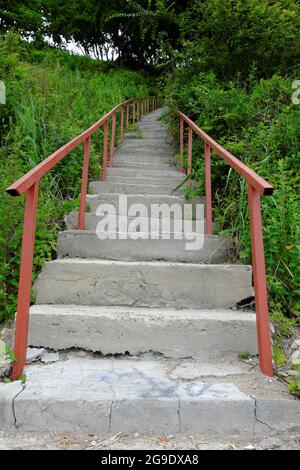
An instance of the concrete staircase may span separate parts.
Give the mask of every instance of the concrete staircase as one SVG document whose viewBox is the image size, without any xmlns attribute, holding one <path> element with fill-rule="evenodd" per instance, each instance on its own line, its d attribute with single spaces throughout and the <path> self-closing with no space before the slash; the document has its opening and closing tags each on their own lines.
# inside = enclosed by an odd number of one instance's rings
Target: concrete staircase
<svg viewBox="0 0 300 470">
<path fill-rule="evenodd" d="M 36 303 L 31 309 L 29 345 L 60 351 L 60 361 L 49 365 L 31 365 L 26 368 L 27 380 L 25 386 L 12 384 L 13 410 L 7 409 L 5 427 L 15 426 L 24 431 L 179 433 L 180 432 L 213 435 L 253 434 L 300 427 L 299 405 L 288 396 L 279 382 L 270 380 L 260 374 L 255 361 L 245 364 L 237 358 L 242 351 L 257 355 L 255 314 L 235 309 L 237 304 L 253 295 L 251 266 L 233 265 L 225 263 L 230 241 L 214 236 L 205 236 L 203 248 L 198 251 L 187 251 L 186 246 L 191 234 L 178 237 L 179 229 L 175 223 L 193 219 L 194 207 L 181 218 L 175 214 L 172 219 L 171 239 L 165 239 L 161 217 L 142 216 L 137 233 L 144 233 L 141 227 L 154 225 L 158 231 L 157 239 L 125 239 L 122 217 L 116 227 L 121 239 L 99 240 L 98 224 L 104 219 L 97 208 L 101 204 L 113 204 L 110 214 L 126 215 L 118 205 L 120 195 L 128 195 L 128 205 L 140 203 L 149 209 L 152 204 L 183 205 L 187 203 L 181 190 L 174 195 L 173 190 L 183 178 L 172 162 L 172 147 L 168 142 L 168 127 L 158 120 L 164 110 L 158 110 L 143 119 L 139 125 L 142 135 L 129 135 L 116 153 L 113 168 L 109 168 L 107 182 L 91 181 L 85 232 L 76 230 L 77 213 L 66 216 L 67 230 L 58 236 L 58 259 L 45 266 L 35 285 Z M 190 229 L 195 230 L 195 220 Z"/>
</svg>

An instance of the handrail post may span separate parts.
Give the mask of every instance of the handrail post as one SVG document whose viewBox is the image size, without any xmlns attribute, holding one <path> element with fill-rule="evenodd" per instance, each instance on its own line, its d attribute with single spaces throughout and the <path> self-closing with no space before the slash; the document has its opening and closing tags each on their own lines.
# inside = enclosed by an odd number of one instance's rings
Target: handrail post
<svg viewBox="0 0 300 470">
<path fill-rule="evenodd" d="M 191 126 L 189 126 L 188 135 L 188 164 L 187 175 L 190 175 L 192 171 L 192 160 L 193 142 L 193 130 Z M 188 182 L 188 186 L 190 187 L 192 186 L 192 182 L 190 179 Z"/>
<path fill-rule="evenodd" d="M 13 364 L 12 376 L 12 380 L 16 380 L 22 375 L 26 361 L 28 339 L 29 317 L 32 277 L 35 235 L 36 229 L 36 219 L 38 195 L 39 181 L 29 189 L 26 195 L 22 245 L 19 282 L 18 299 L 15 334 L 14 348 L 15 360 Z"/>
<path fill-rule="evenodd" d="M 103 150 L 102 169 L 102 181 L 106 181 L 107 177 L 107 165 L 108 145 L 108 119 L 104 124 L 104 131 Z"/>
<path fill-rule="evenodd" d="M 140 119 L 140 100 L 138 97 L 137 102 L 137 120 L 139 123 Z"/>
<path fill-rule="evenodd" d="M 133 113 L 132 120 L 133 124 L 135 124 L 136 118 L 136 113 L 135 104 L 135 100 L 134 100 L 132 105 L 133 107 Z"/>
<path fill-rule="evenodd" d="M 120 142 L 123 143 L 124 139 L 124 106 L 122 106 L 121 113 L 120 135 Z"/>
<path fill-rule="evenodd" d="M 111 142 L 110 149 L 110 167 L 114 166 L 113 165 L 113 161 L 115 149 L 115 141 L 116 123 L 116 111 L 113 115 L 112 124 Z"/>
<path fill-rule="evenodd" d="M 184 150 L 184 121 L 181 116 L 180 119 L 180 157 L 181 155 L 180 162 L 180 171 L 183 172 L 184 172 L 183 158 Z"/>
<path fill-rule="evenodd" d="M 81 191 L 80 206 L 79 210 L 78 223 L 78 230 L 85 230 L 85 219 L 86 201 L 88 181 L 88 177 L 89 165 L 90 155 L 91 137 L 89 137 L 85 140 L 84 147 L 84 154 L 82 174 Z"/>
<path fill-rule="evenodd" d="M 255 295 L 256 313 L 257 331 L 258 343 L 259 361 L 261 370 L 265 375 L 273 377 L 272 354 L 270 332 L 266 278 L 264 247 L 262 228 L 262 221 L 260 201 L 260 193 L 249 184 L 248 189 L 252 247 L 252 258 L 254 285 Z"/>
<path fill-rule="evenodd" d="M 126 128 L 130 127 L 129 126 L 129 105 L 127 105 L 126 108 Z"/>
<path fill-rule="evenodd" d="M 205 192 L 206 226 L 206 235 L 212 235 L 213 231 L 213 226 L 212 205 L 212 198 L 211 175 L 211 149 L 208 143 L 205 142 Z"/>
</svg>

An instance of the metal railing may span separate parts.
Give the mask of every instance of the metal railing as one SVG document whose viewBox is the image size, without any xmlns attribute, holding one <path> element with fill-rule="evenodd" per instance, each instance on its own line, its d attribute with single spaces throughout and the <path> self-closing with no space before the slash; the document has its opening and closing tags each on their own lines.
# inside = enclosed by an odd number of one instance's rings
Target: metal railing
<svg viewBox="0 0 300 470">
<path fill-rule="evenodd" d="M 16 321 L 14 351 L 16 359 L 13 364 L 12 379 L 15 380 L 21 376 L 26 362 L 26 355 L 28 339 L 29 316 L 34 250 L 39 183 L 42 177 L 61 161 L 73 150 L 84 142 L 84 151 L 82 173 L 80 205 L 78 219 L 78 230 L 85 230 L 85 216 L 91 141 L 91 136 L 97 132 L 100 128 L 104 126 L 102 164 L 102 180 L 106 182 L 107 174 L 107 165 L 112 166 L 115 151 L 116 131 L 118 113 L 121 113 L 120 120 L 120 143 L 124 141 L 124 126 L 128 127 L 130 122 L 134 123 L 140 120 L 143 116 L 156 109 L 160 104 L 160 100 L 155 97 L 144 97 L 129 100 L 118 105 L 88 129 L 59 149 L 6 189 L 6 192 L 12 196 L 19 196 L 26 194 L 21 258 L 20 267 L 18 298 Z M 109 124 L 111 120 L 111 137 L 109 150 Z"/>
<path fill-rule="evenodd" d="M 193 138 L 194 133 L 198 135 L 204 142 L 205 178 L 205 187 L 206 235 L 212 235 L 213 229 L 212 193 L 211 174 L 211 150 L 226 161 L 234 170 L 246 180 L 248 187 L 249 210 L 251 230 L 252 255 L 253 275 L 255 296 L 257 331 L 259 359 L 261 371 L 268 376 L 273 376 L 272 355 L 268 306 L 268 298 L 266 282 L 266 274 L 262 225 L 261 206 L 260 197 L 273 194 L 274 189 L 271 185 L 229 152 L 216 142 L 183 113 L 179 111 L 176 111 L 180 118 L 180 140 L 181 170 L 184 173 L 183 157 L 185 144 L 184 139 L 185 134 L 183 126 L 188 125 L 188 163 L 187 174 L 190 175 L 192 170 Z"/>
</svg>

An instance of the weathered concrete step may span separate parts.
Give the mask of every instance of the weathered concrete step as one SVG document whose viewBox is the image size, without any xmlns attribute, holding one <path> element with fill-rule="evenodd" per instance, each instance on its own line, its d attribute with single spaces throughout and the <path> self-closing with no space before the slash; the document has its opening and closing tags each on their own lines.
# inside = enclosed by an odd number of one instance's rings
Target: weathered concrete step
<svg viewBox="0 0 300 470">
<path fill-rule="evenodd" d="M 181 181 L 185 176 L 184 174 L 176 170 L 169 169 L 165 170 L 144 170 L 136 168 L 119 168 L 113 167 L 108 169 L 108 175 L 111 176 L 133 177 L 138 178 L 154 178 L 158 177 L 165 178 L 177 178 Z"/>
<path fill-rule="evenodd" d="M 161 239 L 169 235 L 157 232 L 157 239 L 150 239 L 154 232 L 150 233 L 144 233 L 112 232 L 110 237 L 117 237 L 117 239 L 104 239 L 108 232 L 98 229 L 97 232 L 72 230 L 61 232 L 58 237 L 57 252 L 59 257 L 94 259 L 100 259 L 130 261 L 153 261 L 160 260 L 173 262 L 196 263 L 212 263 L 216 264 L 225 262 L 229 251 L 230 241 L 213 236 L 204 236 L 204 222 L 203 220 L 201 230 L 192 234 L 177 233 L 176 236 L 182 239 L 175 239 L 174 234 L 170 234 L 170 239 Z M 129 239 L 119 239 L 127 236 Z"/>
<path fill-rule="evenodd" d="M 115 209 L 112 212 L 108 206 L 106 211 L 109 213 L 124 215 L 128 215 L 128 211 L 131 206 L 137 204 L 143 205 L 147 212 L 148 217 L 156 218 L 156 211 L 155 207 L 158 205 L 163 211 L 165 217 L 169 216 L 167 212 L 168 207 L 170 210 L 170 217 L 178 219 L 189 219 L 193 218 L 201 219 L 198 214 L 203 210 L 202 206 L 205 204 L 204 198 L 194 198 L 190 200 L 185 199 L 178 190 L 175 195 L 149 195 L 126 195 L 118 193 L 114 194 L 107 193 L 103 193 L 96 195 L 88 195 L 88 204 L 92 212 L 96 212 L 101 204 L 113 205 Z M 196 204 L 200 205 L 197 211 L 198 216 L 196 218 Z"/>
<path fill-rule="evenodd" d="M 214 436 L 243 435 L 249 437 L 279 433 L 283 431 L 298 432 L 300 427 L 300 402 L 293 399 L 282 391 L 283 386 L 275 378 L 272 384 L 258 372 L 228 376 L 226 379 L 211 377 L 204 378 L 200 370 L 214 369 L 213 364 L 167 361 L 150 357 L 142 358 L 98 358 L 91 355 L 80 358 L 74 353 L 68 353 L 60 362 L 46 365 L 34 364 L 26 367 L 25 371 L 27 378 L 25 387 L 19 382 L 8 384 L 0 384 L 2 397 L 0 410 L 1 428 L 11 432 L 54 432 L 88 434 L 126 433 L 153 434 L 179 434 Z M 259 386 L 259 391 L 251 386 L 251 382 Z"/>
<path fill-rule="evenodd" d="M 134 184 L 122 183 L 95 181 L 90 183 L 89 187 L 91 193 L 98 194 L 103 192 L 110 193 L 130 194 L 169 195 L 173 194 L 174 186 L 170 186 L 155 184 L 150 185 L 140 184 Z"/>
<path fill-rule="evenodd" d="M 144 138 L 136 139 L 129 139 L 128 141 L 124 141 L 122 147 L 126 149 L 126 148 L 133 149 L 145 149 L 153 151 L 159 150 L 162 151 L 166 150 L 167 151 L 171 151 L 171 146 L 167 143 L 165 138 L 158 138 L 152 139 L 147 136 L 142 137 Z"/>
<path fill-rule="evenodd" d="M 130 262 L 99 260 L 63 259 L 46 263 L 35 285 L 36 299 L 36 304 L 62 304 L 120 306 L 155 307 L 214 309 L 226 309 L 234 307 L 238 302 L 253 296 L 252 279 L 252 270 L 250 266 L 234 265 L 211 265 L 162 262 Z"/>
<path fill-rule="evenodd" d="M 105 355 L 129 353 L 134 356 L 149 352 L 158 353 L 171 358 L 190 358 L 208 360 L 230 356 L 246 351 L 254 355 L 257 354 L 256 324 L 255 315 L 239 311 L 221 310 L 211 310 L 207 311 L 189 310 L 151 309 L 118 307 L 90 307 L 67 305 L 44 305 L 31 307 L 30 316 L 30 322 L 29 345 L 36 347 L 45 347 L 56 350 L 63 350 L 73 348 L 78 348 L 101 353 Z"/>
<path fill-rule="evenodd" d="M 143 128 L 145 129 L 141 129 L 141 133 L 139 135 L 138 133 L 134 134 L 125 134 L 125 138 L 129 137 L 130 138 L 129 136 L 134 136 L 133 139 L 140 139 L 149 140 L 164 139 L 165 143 L 169 143 L 169 140 L 173 138 L 172 137 L 170 133 L 169 133 L 167 129 L 158 129 L 160 128 L 154 129 L 149 129 Z"/>
<path fill-rule="evenodd" d="M 174 153 L 174 150 L 172 146 L 168 144 L 162 144 L 160 141 L 159 144 L 154 145 L 150 145 L 146 143 L 144 139 L 140 141 L 132 140 L 127 143 L 122 145 L 116 149 L 116 152 L 122 150 L 127 154 L 135 152 L 135 153 L 140 154 L 165 155 Z"/>
<path fill-rule="evenodd" d="M 141 169 L 145 171 L 151 171 L 153 170 L 158 171 L 162 170 L 163 171 L 176 170 L 176 167 L 171 165 L 170 163 L 157 163 L 154 161 L 150 160 L 146 162 L 138 160 L 132 161 L 125 157 L 121 159 L 121 158 L 114 160 L 113 165 L 114 167 L 119 168 L 126 168 Z"/>
<path fill-rule="evenodd" d="M 171 216 L 167 221 L 162 211 L 154 217 L 143 217 L 139 218 L 140 225 L 136 229 L 136 233 L 140 233 L 143 226 L 145 232 L 146 230 L 158 232 L 161 239 L 163 233 L 170 233 L 173 238 L 175 233 L 180 235 L 184 232 L 198 232 L 204 228 L 205 222 L 204 220 L 199 222 L 193 221 L 190 212 L 184 220 L 179 217 Z M 106 215 L 98 215 L 92 211 L 85 214 L 85 231 L 95 232 L 100 229 L 99 222 L 107 224 L 107 227 L 116 227 L 116 230 L 122 232 L 134 222 L 136 222 L 136 216 L 119 215 L 112 211 L 110 213 L 106 211 Z M 72 212 L 65 216 L 64 221 L 66 226 L 66 230 L 78 230 L 78 212 Z"/>
<path fill-rule="evenodd" d="M 144 185 L 148 186 L 149 185 L 166 185 L 167 187 L 171 187 L 175 188 L 184 180 L 184 176 L 182 173 L 180 177 L 176 176 L 162 177 L 140 177 L 138 178 L 134 176 L 118 176 L 109 174 L 107 177 L 107 182 L 120 183 L 125 184 L 123 183 Z"/>
<path fill-rule="evenodd" d="M 147 150 L 143 152 L 137 151 L 137 149 L 132 149 L 130 152 L 122 147 L 115 154 L 114 162 L 116 161 L 125 159 L 130 161 L 145 162 L 164 163 L 168 163 L 172 157 L 171 153 L 168 154 L 164 152 L 153 152 Z"/>
<path fill-rule="evenodd" d="M 152 129 L 163 130 L 167 130 L 169 129 L 169 125 L 165 123 L 158 122 L 158 121 L 147 121 L 141 120 L 137 125 L 138 128 Z"/>
</svg>

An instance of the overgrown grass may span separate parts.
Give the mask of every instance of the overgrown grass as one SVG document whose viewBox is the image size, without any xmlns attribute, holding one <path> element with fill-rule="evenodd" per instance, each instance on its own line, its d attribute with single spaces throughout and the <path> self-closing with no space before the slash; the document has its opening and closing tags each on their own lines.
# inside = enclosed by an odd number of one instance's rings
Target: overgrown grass
<svg viewBox="0 0 300 470">
<path fill-rule="evenodd" d="M 172 109 L 179 108 L 199 124 L 202 128 L 255 171 L 275 186 L 274 196 L 262 198 L 262 207 L 268 286 L 272 319 L 286 327 L 283 316 L 292 319 L 292 323 L 300 320 L 300 158 L 299 148 L 300 136 L 300 108 L 292 104 L 292 81 L 276 75 L 269 79 L 257 81 L 252 77 L 245 83 L 236 82 L 225 85 L 218 82 L 213 74 L 202 74 L 194 75 L 188 67 L 177 71 L 177 75 L 167 86 L 168 101 Z M 239 260 L 244 263 L 251 263 L 251 246 L 249 226 L 247 185 L 221 158 L 213 155 L 212 162 L 212 180 L 214 199 L 214 217 L 221 234 L 228 235 L 234 239 L 238 248 Z M 203 194 L 203 143 L 195 138 L 193 168 L 200 186 L 199 192 Z M 174 117 L 174 131 L 178 132 L 178 119 Z"/>
<path fill-rule="evenodd" d="M 48 49 L 38 51 L 28 44 L 23 42 L 14 34 L 9 34 L 4 38 L 0 38 L 0 80 L 5 81 L 7 92 L 7 106 L 0 105 L 0 150 L 1 172 L 0 202 L 1 206 L 0 221 L 0 321 L 15 314 L 20 255 L 24 198 L 12 198 L 4 193 L 6 187 L 58 148 L 83 131 L 118 103 L 135 96 L 144 96 L 150 94 L 148 79 L 141 74 L 124 69 L 120 69 L 87 58 L 71 56 L 65 52 Z M 82 146 L 73 152 L 48 175 L 43 178 L 40 191 L 35 255 L 34 260 L 34 277 L 45 262 L 55 255 L 57 233 L 62 228 L 62 220 L 65 213 L 77 207 L 81 176 L 83 151 Z M 90 178 L 98 178 L 101 173 L 101 131 L 92 140 L 91 153 Z"/>
</svg>

